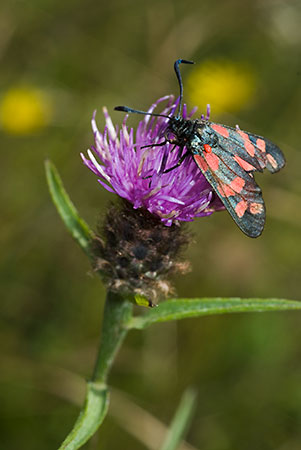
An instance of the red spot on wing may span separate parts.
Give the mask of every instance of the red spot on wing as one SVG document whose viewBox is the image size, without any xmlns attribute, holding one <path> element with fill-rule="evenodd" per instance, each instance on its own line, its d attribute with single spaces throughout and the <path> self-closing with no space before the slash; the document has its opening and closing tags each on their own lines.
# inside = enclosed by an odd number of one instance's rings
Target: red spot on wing
<svg viewBox="0 0 301 450">
<path fill-rule="evenodd" d="M 237 176 L 232 180 L 230 184 L 226 184 L 221 182 L 220 183 L 217 189 L 221 196 L 222 197 L 228 197 L 236 195 L 238 193 L 240 193 L 243 188 L 245 184 L 245 182 L 242 178 Z"/>
<path fill-rule="evenodd" d="M 258 138 L 256 142 L 256 146 L 264 153 L 266 152 L 266 144 L 264 140 L 265 139 Z"/>
<path fill-rule="evenodd" d="M 226 127 L 217 124 L 213 124 L 212 126 L 211 124 L 211 128 L 219 134 L 224 137 L 227 138 L 229 137 L 229 132 Z"/>
<path fill-rule="evenodd" d="M 263 212 L 264 208 L 262 204 L 258 203 L 251 203 L 249 208 L 251 213 L 251 214 L 255 215 L 257 214 L 261 214 Z"/>
<path fill-rule="evenodd" d="M 238 156 L 236 154 L 234 157 L 235 160 L 244 170 L 249 171 L 255 170 L 255 167 L 250 164 Z"/>
<path fill-rule="evenodd" d="M 213 153 L 205 153 L 204 156 L 206 160 L 206 161 L 211 169 L 211 170 L 215 171 L 218 170 L 219 164 L 219 158 Z"/>
<path fill-rule="evenodd" d="M 210 153 L 212 152 L 212 147 L 208 144 L 204 144 L 203 148 L 204 147 L 205 152 Z"/>
<path fill-rule="evenodd" d="M 242 200 L 236 205 L 235 210 L 235 211 L 239 218 L 243 217 L 244 214 L 248 206 L 247 202 L 244 200 Z"/>
<path fill-rule="evenodd" d="M 222 183 L 217 187 L 219 194 L 220 192 L 221 197 L 229 197 L 235 195 L 235 192 L 231 188 L 230 186 L 223 183 Z"/>
<path fill-rule="evenodd" d="M 222 186 L 218 186 L 217 189 L 218 191 L 221 196 L 221 197 L 225 197 L 225 194 L 222 188 L 220 187 Z"/>
<path fill-rule="evenodd" d="M 269 162 L 274 169 L 276 169 L 278 166 L 277 162 L 271 154 L 267 154 L 267 158 Z"/>
<path fill-rule="evenodd" d="M 205 172 L 208 170 L 208 165 L 204 159 L 201 155 L 193 155 L 195 161 L 199 168 Z"/>
<path fill-rule="evenodd" d="M 240 193 L 243 188 L 245 184 L 245 182 L 242 177 L 237 176 L 231 181 L 230 185 L 229 185 L 231 189 L 233 189 L 236 193 Z"/>
<path fill-rule="evenodd" d="M 249 138 L 248 134 L 240 130 L 238 130 L 237 133 L 242 137 L 244 142 L 244 146 L 249 155 L 253 157 L 255 154 L 255 148 L 253 144 L 251 142 Z"/>
</svg>

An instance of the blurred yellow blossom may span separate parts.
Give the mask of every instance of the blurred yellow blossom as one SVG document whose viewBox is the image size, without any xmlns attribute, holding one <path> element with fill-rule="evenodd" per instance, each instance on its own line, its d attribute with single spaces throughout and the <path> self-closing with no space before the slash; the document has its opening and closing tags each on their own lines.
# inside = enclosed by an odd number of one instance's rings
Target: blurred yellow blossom
<svg viewBox="0 0 301 450">
<path fill-rule="evenodd" d="M 255 90 L 255 79 L 254 74 L 243 65 L 228 61 L 212 61 L 208 60 L 200 66 L 196 66 L 189 76 L 186 84 L 191 103 L 197 105 L 204 111 L 207 103 L 211 105 L 212 114 L 219 114 L 225 112 L 235 112 L 242 108 L 251 98 Z"/>
<path fill-rule="evenodd" d="M 51 118 L 51 107 L 48 96 L 42 91 L 33 87 L 13 87 L 5 92 L 0 100 L 0 124 L 2 129 L 8 133 L 21 135 L 30 134 L 46 126 L 49 122 Z"/>
</svg>

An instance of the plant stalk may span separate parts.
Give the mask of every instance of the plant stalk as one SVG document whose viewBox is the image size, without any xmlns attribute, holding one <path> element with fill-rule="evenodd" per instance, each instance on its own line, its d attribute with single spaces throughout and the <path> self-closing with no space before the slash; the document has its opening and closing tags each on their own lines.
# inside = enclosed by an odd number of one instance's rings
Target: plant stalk
<svg viewBox="0 0 301 450">
<path fill-rule="evenodd" d="M 108 375 L 116 355 L 128 331 L 127 325 L 132 316 L 132 304 L 115 294 L 108 292 L 104 309 L 103 320 L 100 344 L 93 375 L 91 379 L 87 384 L 85 402 L 73 428 L 58 450 L 77 450 L 91 438 L 105 418 L 109 404 L 109 394 L 107 384 L 106 384 Z"/>
<path fill-rule="evenodd" d="M 132 304 L 121 297 L 117 294 L 113 294 L 112 292 L 108 292 L 104 309 L 103 321 L 101 337 L 101 340 L 92 378 L 91 381 L 93 382 L 106 384 L 108 374 L 118 351 L 128 331 L 127 325 L 132 316 Z"/>
</svg>

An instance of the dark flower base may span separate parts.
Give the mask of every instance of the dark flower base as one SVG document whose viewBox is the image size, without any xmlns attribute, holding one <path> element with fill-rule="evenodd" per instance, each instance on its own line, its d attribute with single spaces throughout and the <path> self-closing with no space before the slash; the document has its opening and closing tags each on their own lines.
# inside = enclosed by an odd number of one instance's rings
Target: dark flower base
<svg viewBox="0 0 301 450">
<path fill-rule="evenodd" d="M 189 236 L 184 226 L 174 225 L 167 227 L 155 216 L 144 209 L 134 209 L 131 203 L 121 199 L 119 205 L 112 205 L 108 211 L 104 223 L 98 227 L 98 235 L 93 242 L 93 247 L 95 258 L 95 269 L 102 272 L 109 290 L 128 296 L 140 295 L 147 298 L 151 304 L 158 299 L 166 297 L 172 292 L 171 284 L 166 280 L 167 275 L 176 272 L 186 272 L 188 268 L 188 263 L 178 261 L 183 247 L 189 243 Z"/>
</svg>

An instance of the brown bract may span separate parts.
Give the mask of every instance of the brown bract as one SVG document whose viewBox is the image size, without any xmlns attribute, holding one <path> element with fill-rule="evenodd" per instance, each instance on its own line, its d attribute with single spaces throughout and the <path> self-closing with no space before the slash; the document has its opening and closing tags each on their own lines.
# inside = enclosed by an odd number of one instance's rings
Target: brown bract
<svg viewBox="0 0 301 450">
<path fill-rule="evenodd" d="M 189 263 L 181 261 L 181 254 L 189 241 L 189 235 L 183 226 L 175 225 L 167 227 L 159 219 L 144 209 L 134 209 L 129 202 L 121 200 L 119 205 L 113 205 L 109 208 L 104 221 L 98 228 L 98 234 L 93 243 L 93 248 L 95 259 L 94 270 L 100 270 L 109 290 L 128 296 L 140 295 L 147 298 L 151 303 L 160 299 L 165 298 L 173 292 L 172 286 L 167 279 L 168 275 L 175 273 L 184 273 L 188 271 Z"/>
</svg>

